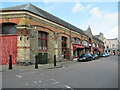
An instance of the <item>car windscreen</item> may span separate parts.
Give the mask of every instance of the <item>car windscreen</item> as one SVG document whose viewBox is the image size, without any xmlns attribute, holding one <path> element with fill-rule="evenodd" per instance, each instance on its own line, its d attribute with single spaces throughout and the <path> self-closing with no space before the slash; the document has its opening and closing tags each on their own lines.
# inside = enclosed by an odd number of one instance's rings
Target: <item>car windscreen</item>
<svg viewBox="0 0 120 90">
<path fill-rule="evenodd" d="M 79 57 L 81 58 L 86 56 L 87 55 L 83 54 Z"/>
<path fill-rule="evenodd" d="M 93 56 L 91 54 L 87 54 L 87 56 Z"/>
<path fill-rule="evenodd" d="M 95 54 L 93 54 L 93 56 L 98 56 Z"/>
</svg>

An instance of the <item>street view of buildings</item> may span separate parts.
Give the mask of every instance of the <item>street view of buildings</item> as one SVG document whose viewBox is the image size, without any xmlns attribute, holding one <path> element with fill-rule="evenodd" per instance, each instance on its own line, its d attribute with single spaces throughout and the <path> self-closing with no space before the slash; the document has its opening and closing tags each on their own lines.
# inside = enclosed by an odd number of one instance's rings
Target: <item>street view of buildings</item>
<svg viewBox="0 0 120 90">
<path fill-rule="evenodd" d="M 101 53 L 108 52 L 111 54 L 117 55 L 118 54 L 117 50 L 118 52 L 117 38 L 112 40 L 113 39 L 103 39 L 105 38 L 103 34 L 101 32 L 100 35 L 93 35 L 90 26 L 85 30 L 87 31 L 78 28 L 54 16 L 31 4 L 24 4 L 26 5 L 15 6 L 17 7 L 4 8 L 2 11 L 2 16 L 1 20 L 2 28 L 0 32 L 2 36 L 1 38 L 0 38 L 2 42 L 1 46 L 2 60 L 1 64 L 8 64 L 9 62 L 9 55 L 11 54 L 13 57 L 13 62 L 14 64 L 19 63 L 35 63 L 35 55 L 41 54 L 40 55 L 40 57 L 47 57 L 48 62 L 52 62 L 54 57 L 55 54 L 57 58 L 57 60 L 62 60 L 66 59 L 67 60 L 71 60 L 75 58 L 78 58 L 81 54 L 86 53 L 95 53 L 100 55 Z"/>
<path fill-rule="evenodd" d="M 104 53 L 110 54 L 109 55 L 109 57 L 103 58 L 99 58 L 101 59 L 105 59 L 106 63 L 108 58 L 113 62 L 114 57 L 117 61 L 117 56 L 120 55 L 120 51 L 118 43 L 118 38 L 113 38 L 109 39 L 104 36 L 104 32 L 100 32 L 99 35 L 93 35 L 92 31 L 91 26 L 86 27 L 86 30 L 83 30 L 51 14 L 47 12 L 32 4 L 25 4 L 23 5 L 3 8 L 0 12 L 0 22 L 2 29 L 0 29 L 0 64 L 4 66 L 8 66 L 9 64 L 9 56 L 12 55 L 12 64 L 15 65 L 26 65 L 30 66 L 35 65 L 36 55 L 38 56 L 38 65 L 43 64 L 45 65 L 50 63 L 54 63 L 55 56 L 58 63 L 59 62 L 69 62 L 67 61 L 75 62 L 81 55 L 87 53 L 93 54 L 97 54 L 99 57 Z M 8 88 L 14 88 L 9 86 L 9 84 L 4 84 L 10 82 L 4 81 L 5 80 L 7 79 L 4 78 L 7 74 L 6 73 L 4 77 L 3 81 L 4 85 L 4 88 L 8 85 Z M 91 61 L 92 65 L 90 67 L 95 65 L 97 63 L 93 64 L 94 62 L 95 61 Z M 116 83 L 114 87 L 114 84 L 112 84 L 114 89 L 115 87 L 116 89 Z M 116 77 L 117 79 L 117 74 L 113 73 Z M 98 61 L 99 63 L 103 61 L 104 60 Z M 44 89 L 44 85 L 40 87 L 39 88 L 43 87 Z M 79 88 L 79 85 L 75 87 Z M 69 88 L 69 85 L 65 87 Z M 103 87 L 101 86 L 97 86 L 101 88 Z M 23 78 L 21 77 L 18 75 L 19 78 Z M 77 63 L 76 67 L 78 65 L 78 61 Z M 24 84 L 28 86 L 30 85 L 26 84 Z M 30 86 L 32 87 L 30 88 L 36 88 L 34 87 Z M 61 86 L 60 88 L 65 88 Z M 46 87 L 48 88 L 51 86 Z M 109 77 L 108 80 L 110 80 Z M 89 85 L 88 88 L 90 88 Z M 70 80 L 69 78 L 68 81 Z"/>
</svg>

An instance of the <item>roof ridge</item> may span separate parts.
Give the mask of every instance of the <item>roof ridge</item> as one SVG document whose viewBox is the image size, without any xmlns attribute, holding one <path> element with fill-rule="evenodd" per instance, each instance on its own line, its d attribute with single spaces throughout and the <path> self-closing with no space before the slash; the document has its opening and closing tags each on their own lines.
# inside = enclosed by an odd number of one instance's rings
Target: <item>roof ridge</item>
<svg viewBox="0 0 120 90">
<path fill-rule="evenodd" d="M 15 7 L 24 6 L 22 5 L 26 5 L 28 4 L 23 4 L 21 5 L 12 6 L 3 8 L 2 9 L 12 8 Z"/>
<path fill-rule="evenodd" d="M 53 14 L 50 13 L 34 5 L 30 3 L 27 4 L 19 5 L 12 7 L 8 7 L 10 8 L 3 9 L 3 11 L 6 10 L 19 10 L 17 11 L 21 10 L 25 10 L 31 12 L 40 16 L 49 20 L 51 20 L 51 21 L 61 25 L 68 28 L 72 30 L 80 33 L 86 35 L 83 30 L 76 26 L 58 17 Z"/>
<path fill-rule="evenodd" d="M 70 23 L 54 15 L 38 7 L 32 4 L 30 4 L 34 7 L 41 13 L 39 10 L 39 9 L 44 13 L 46 13 L 56 18 L 56 19 L 60 19 L 59 20 L 71 25 L 81 30 L 82 32 L 83 30 Z"/>
<path fill-rule="evenodd" d="M 29 8 L 31 4 L 29 3 L 27 4 L 26 5 L 24 8 L 20 8 L 23 9 L 28 10 L 28 8 Z"/>
</svg>

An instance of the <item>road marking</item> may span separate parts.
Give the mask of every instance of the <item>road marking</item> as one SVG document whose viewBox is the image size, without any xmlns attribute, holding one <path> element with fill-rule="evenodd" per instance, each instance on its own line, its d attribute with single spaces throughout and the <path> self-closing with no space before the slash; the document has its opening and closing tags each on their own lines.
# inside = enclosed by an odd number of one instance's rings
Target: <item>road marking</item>
<svg viewBox="0 0 120 90">
<path fill-rule="evenodd" d="M 72 88 L 70 86 L 66 85 L 64 86 L 67 88 Z"/>
<path fill-rule="evenodd" d="M 36 83 L 37 83 L 37 81 L 33 82 Z"/>
<path fill-rule="evenodd" d="M 56 83 L 51 83 L 54 85 L 59 83 L 61 82 L 54 82 Z"/>
<path fill-rule="evenodd" d="M 21 78 L 23 77 L 19 75 L 15 75 L 17 76 L 16 77 Z"/>
<path fill-rule="evenodd" d="M 40 84 L 42 81 L 39 81 Z"/>
<path fill-rule="evenodd" d="M 29 86 L 29 84 L 27 83 L 24 84 L 27 86 Z"/>
<path fill-rule="evenodd" d="M 52 78 L 49 80 L 55 81 L 56 81 L 56 80 Z"/>
</svg>

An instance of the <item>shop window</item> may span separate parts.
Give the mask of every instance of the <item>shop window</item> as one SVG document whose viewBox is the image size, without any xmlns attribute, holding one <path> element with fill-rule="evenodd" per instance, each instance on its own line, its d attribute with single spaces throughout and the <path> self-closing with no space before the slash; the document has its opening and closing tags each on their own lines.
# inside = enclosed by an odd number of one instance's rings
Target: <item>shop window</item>
<svg viewBox="0 0 120 90">
<path fill-rule="evenodd" d="M 85 40 L 81 43 L 83 43 L 83 45 L 88 46 L 88 42 Z"/>
<path fill-rule="evenodd" d="M 96 46 L 98 49 L 98 44 L 96 42 Z"/>
<path fill-rule="evenodd" d="M 38 46 L 39 50 L 47 50 L 47 40 L 48 42 L 47 35 L 49 35 L 45 32 L 43 32 L 39 31 L 38 34 Z"/>
<path fill-rule="evenodd" d="M 91 45 L 94 47 L 96 47 L 96 44 L 94 43 Z"/>
<path fill-rule="evenodd" d="M 79 38 L 73 37 L 72 40 L 72 44 L 80 44 L 81 42 Z"/>
<path fill-rule="evenodd" d="M 109 46 L 107 46 L 107 49 L 109 49 Z"/>
<path fill-rule="evenodd" d="M 107 53 L 107 50 L 104 51 Z"/>
<path fill-rule="evenodd" d="M 2 34 L 17 34 L 17 30 L 15 26 L 15 24 L 11 23 L 3 23 L 2 26 L 2 32 L 1 30 Z"/>
<path fill-rule="evenodd" d="M 67 37 L 62 37 L 62 55 L 64 59 L 67 59 Z"/>
</svg>

